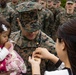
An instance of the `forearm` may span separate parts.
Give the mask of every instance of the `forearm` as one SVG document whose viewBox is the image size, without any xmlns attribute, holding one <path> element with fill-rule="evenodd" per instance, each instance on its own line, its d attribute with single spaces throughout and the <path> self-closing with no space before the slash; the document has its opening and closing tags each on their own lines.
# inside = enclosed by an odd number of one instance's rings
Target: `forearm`
<svg viewBox="0 0 76 75">
<path fill-rule="evenodd" d="M 49 55 L 48 59 L 54 63 L 56 67 L 56 68 L 61 69 L 65 67 L 65 64 L 56 56 L 52 54 L 49 54 Z"/>
<path fill-rule="evenodd" d="M 53 54 L 49 54 L 48 57 L 48 59 L 54 63 L 55 64 L 58 62 L 59 58 Z"/>
<path fill-rule="evenodd" d="M 40 72 L 40 65 L 32 65 L 32 75 L 41 75 Z"/>
</svg>

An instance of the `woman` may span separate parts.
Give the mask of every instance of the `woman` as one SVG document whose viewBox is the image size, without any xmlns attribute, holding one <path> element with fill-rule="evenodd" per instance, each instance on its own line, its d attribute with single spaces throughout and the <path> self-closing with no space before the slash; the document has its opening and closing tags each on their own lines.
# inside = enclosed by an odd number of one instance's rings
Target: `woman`
<svg viewBox="0 0 76 75">
<path fill-rule="evenodd" d="M 29 59 L 30 64 L 31 62 L 32 68 L 32 75 L 36 75 L 34 74 L 39 75 L 40 75 L 40 61 L 41 63 L 40 58 L 48 59 L 53 62 L 56 66 L 57 68 L 58 66 L 58 70 L 61 65 L 61 69 L 60 67 L 61 70 L 51 71 L 53 72 L 47 72 L 46 70 L 45 75 L 76 75 L 76 71 L 75 73 L 76 69 L 76 19 L 73 19 L 69 21 L 65 23 L 58 28 L 57 35 L 56 45 L 56 49 L 58 56 L 57 58 L 55 55 L 54 55 L 48 52 L 48 50 L 44 48 L 37 48 L 33 54 L 32 59 L 30 56 Z M 61 61 L 64 62 L 65 66 L 66 67 L 62 68 L 61 63 Z"/>
</svg>

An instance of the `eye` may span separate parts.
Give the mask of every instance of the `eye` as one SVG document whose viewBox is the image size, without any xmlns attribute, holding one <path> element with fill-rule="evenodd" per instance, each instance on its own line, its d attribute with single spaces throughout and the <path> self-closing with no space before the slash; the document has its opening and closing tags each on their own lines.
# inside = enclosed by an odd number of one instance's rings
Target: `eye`
<svg viewBox="0 0 76 75">
<path fill-rule="evenodd" d="M 8 36 L 3 36 L 4 38 Z"/>
<path fill-rule="evenodd" d="M 2 36 L 5 38 L 9 36 L 7 35 Z"/>
</svg>

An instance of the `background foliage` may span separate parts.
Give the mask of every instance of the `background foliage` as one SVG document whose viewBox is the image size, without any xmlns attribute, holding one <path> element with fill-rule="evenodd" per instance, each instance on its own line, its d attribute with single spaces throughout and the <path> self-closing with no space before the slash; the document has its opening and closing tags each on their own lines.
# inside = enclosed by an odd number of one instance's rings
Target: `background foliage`
<svg viewBox="0 0 76 75">
<path fill-rule="evenodd" d="M 65 7 L 66 0 L 61 0 L 63 8 L 64 7 Z"/>
</svg>

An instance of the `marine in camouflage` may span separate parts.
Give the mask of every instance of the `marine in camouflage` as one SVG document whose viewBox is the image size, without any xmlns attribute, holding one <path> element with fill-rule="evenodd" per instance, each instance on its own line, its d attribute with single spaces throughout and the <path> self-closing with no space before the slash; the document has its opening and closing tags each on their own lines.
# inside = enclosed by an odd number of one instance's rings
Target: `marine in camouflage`
<svg viewBox="0 0 76 75">
<path fill-rule="evenodd" d="M 52 36 L 52 29 L 54 21 L 53 13 L 48 9 L 46 8 L 47 9 L 43 9 L 38 13 L 39 17 L 39 22 L 41 23 L 42 27 L 42 29 L 41 30 L 49 36 Z"/>
<path fill-rule="evenodd" d="M 11 8 L 6 5 L 4 8 L 0 7 L 0 14 L 10 23 L 11 27 L 12 30 L 14 25 L 13 23 L 15 11 Z"/>
<path fill-rule="evenodd" d="M 26 31 L 31 33 L 37 31 L 38 31 L 38 33 L 35 38 L 36 39 L 30 40 L 27 38 L 25 37 L 27 36 L 23 36 L 21 31 L 15 32 L 10 35 L 12 36 L 10 36 L 13 41 L 15 41 L 15 48 L 14 46 L 15 49 L 21 56 L 24 60 L 27 67 L 27 73 L 23 75 L 32 75 L 32 72 L 30 63 L 28 62 L 28 58 L 33 52 L 37 47 L 44 47 L 48 49 L 51 53 L 56 54 L 55 49 L 55 42 L 51 39 L 53 38 L 51 38 L 44 33 L 40 30 L 41 28 L 40 24 L 41 25 L 40 23 L 39 23 L 37 15 L 39 9 L 40 11 L 41 9 L 41 8 L 40 4 L 39 4 L 35 2 L 26 2 L 18 5 L 21 6 L 17 8 L 17 12 L 18 11 L 20 15 L 20 19 L 21 23 L 20 25 L 22 25 L 22 26 L 25 30 Z M 48 60 L 42 60 L 41 67 L 41 75 L 43 75 L 46 69 L 49 70 L 54 70 L 55 68 L 55 67 L 51 61 L 50 64 Z M 21 17 L 22 15 L 22 17 L 25 16 L 23 20 Z M 27 13 L 28 17 L 24 15 L 26 15 Z M 31 17 L 31 13 L 32 15 L 34 17 Z M 50 69 L 49 66 L 49 65 L 51 65 Z"/>
<path fill-rule="evenodd" d="M 28 61 L 28 58 L 33 52 L 37 47 L 44 47 L 48 49 L 51 53 L 56 54 L 55 49 L 55 42 L 49 37 L 44 33 L 41 31 L 40 30 L 37 36 L 34 40 L 31 41 L 27 39 L 27 38 L 22 36 L 20 31 L 18 32 L 15 33 L 15 31 L 12 35 L 11 33 L 11 38 L 14 42 L 15 40 L 15 49 L 21 56 L 25 62 L 25 63 L 27 67 L 27 71 L 26 75 L 32 75 L 31 66 Z M 55 67 L 53 63 L 51 61 L 50 64 L 48 60 L 42 60 L 41 67 L 41 75 L 43 75 L 45 70 L 55 70 Z M 50 66 L 52 67 L 49 67 Z"/>
</svg>

